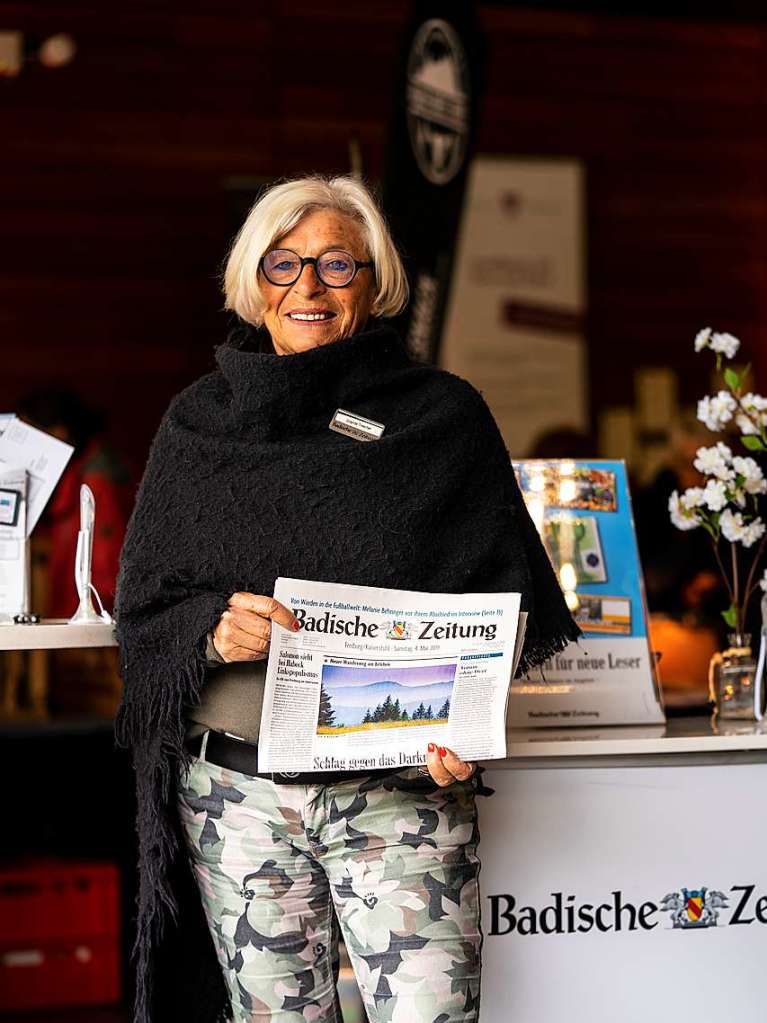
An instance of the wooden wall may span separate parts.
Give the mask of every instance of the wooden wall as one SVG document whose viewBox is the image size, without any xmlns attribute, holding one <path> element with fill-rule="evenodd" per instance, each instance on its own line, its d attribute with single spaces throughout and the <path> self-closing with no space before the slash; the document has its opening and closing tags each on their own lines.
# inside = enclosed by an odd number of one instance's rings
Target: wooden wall
<svg viewBox="0 0 767 1023">
<path fill-rule="evenodd" d="M 3 150 L 0 162 L 0 338 L 0 410 L 12 407 L 22 393 L 45 384 L 77 386 L 110 412 L 111 433 L 138 467 L 169 396 L 209 366 L 226 328 L 216 278 L 246 192 L 259 179 L 308 171 L 346 171 L 350 134 L 360 139 L 367 174 L 375 180 L 381 174 L 398 49 L 410 9 L 406 0 L 244 3 L 125 2 L 117 12 L 95 0 L 61 3 L 0 3 L 0 28 L 20 28 L 32 36 L 70 30 L 81 47 L 72 67 L 52 72 L 30 65 L 18 79 L 0 81 Z M 765 308 L 767 29 L 752 26 L 532 12 L 481 3 L 479 12 L 488 37 L 487 91 L 478 147 L 484 152 L 581 157 L 588 177 L 591 387 L 594 407 L 631 400 L 631 370 L 636 363 L 675 365 L 683 375 L 683 398 L 690 400 L 707 385 L 704 364 L 690 359 L 695 329 L 708 324 L 740 334 L 765 371 Z"/>
</svg>

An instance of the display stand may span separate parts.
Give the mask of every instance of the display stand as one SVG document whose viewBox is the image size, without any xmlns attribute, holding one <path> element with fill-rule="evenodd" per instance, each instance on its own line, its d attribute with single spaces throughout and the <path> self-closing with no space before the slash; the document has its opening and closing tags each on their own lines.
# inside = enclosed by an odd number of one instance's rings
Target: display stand
<svg viewBox="0 0 767 1023">
<path fill-rule="evenodd" d="M 43 619 L 40 623 L 32 625 L 0 625 L 0 651 L 17 650 L 67 649 L 117 646 L 117 642 L 114 636 L 114 626 L 110 624 L 95 623 L 68 625 L 66 619 Z"/>
</svg>

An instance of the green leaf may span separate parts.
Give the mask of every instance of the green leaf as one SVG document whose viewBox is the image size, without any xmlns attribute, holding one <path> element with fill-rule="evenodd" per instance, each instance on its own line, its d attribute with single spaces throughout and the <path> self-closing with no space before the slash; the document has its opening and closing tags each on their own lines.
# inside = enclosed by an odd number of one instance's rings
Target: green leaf
<svg viewBox="0 0 767 1023">
<path fill-rule="evenodd" d="M 721 614 L 726 624 L 731 628 L 735 628 L 737 623 L 737 612 L 734 605 L 731 605 L 726 611 L 722 611 Z"/>
<path fill-rule="evenodd" d="M 730 368 L 726 368 L 724 372 L 724 378 L 726 383 L 730 389 L 737 392 L 740 386 L 740 376 L 736 371 Z"/>
<path fill-rule="evenodd" d="M 754 435 L 748 435 L 740 437 L 744 446 L 751 451 L 758 451 L 767 450 L 762 440 L 758 437 Z"/>
</svg>

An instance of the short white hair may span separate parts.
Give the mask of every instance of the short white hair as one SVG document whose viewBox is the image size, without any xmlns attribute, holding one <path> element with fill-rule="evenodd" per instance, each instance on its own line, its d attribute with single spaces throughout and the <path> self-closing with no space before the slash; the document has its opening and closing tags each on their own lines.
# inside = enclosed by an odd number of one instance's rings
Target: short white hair
<svg viewBox="0 0 767 1023">
<path fill-rule="evenodd" d="M 383 215 L 370 190 L 357 179 L 347 176 L 325 177 L 317 175 L 286 181 L 272 186 L 255 202 L 234 241 L 228 256 L 224 273 L 225 308 L 234 311 L 244 320 L 256 326 L 262 325 L 265 305 L 259 282 L 259 265 L 262 257 L 307 214 L 324 209 L 335 210 L 352 218 L 361 225 L 370 257 L 373 261 L 377 288 L 372 307 L 373 315 L 385 317 L 398 314 L 407 303 L 409 290 L 405 271 Z"/>
</svg>

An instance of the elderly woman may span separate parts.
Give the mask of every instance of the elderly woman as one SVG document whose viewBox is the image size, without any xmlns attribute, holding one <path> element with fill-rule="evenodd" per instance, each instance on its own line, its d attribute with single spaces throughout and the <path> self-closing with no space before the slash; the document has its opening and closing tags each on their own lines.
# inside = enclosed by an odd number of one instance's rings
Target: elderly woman
<svg viewBox="0 0 767 1023">
<path fill-rule="evenodd" d="M 424 769 L 288 776 L 259 774 L 256 750 L 271 623 L 298 629 L 294 614 L 271 597 L 277 576 L 433 592 L 520 591 L 530 616 L 522 666 L 538 663 L 578 635 L 520 496 L 504 445 L 483 400 L 467 383 L 435 368 L 414 364 L 386 318 L 401 311 L 408 295 L 403 269 L 380 212 L 365 186 L 349 178 L 305 178 L 274 186 L 254 205 L 233 246 L 225 273 L 226 303 L 241 323 L 216 354 L 218 368 L 174 399 L 155 439 L 122 555 L 116 607 L 126 693 L 117 720 L 117 741 L 132 748 L 137 778 L 140 879 L 136 944 L 136 1023 L 216 1023 L 220 1020 L 330 1023 L 341 1019 L 335 987 L 339 927 L 371 1021 L 469 1023 L 478 1019 L 480 951 L 475 767 L 445 748 L 428 747 Z M 366 442 L 328 428 L 339 407 L 385 425 L 381 438 Z"/>
</svg>

